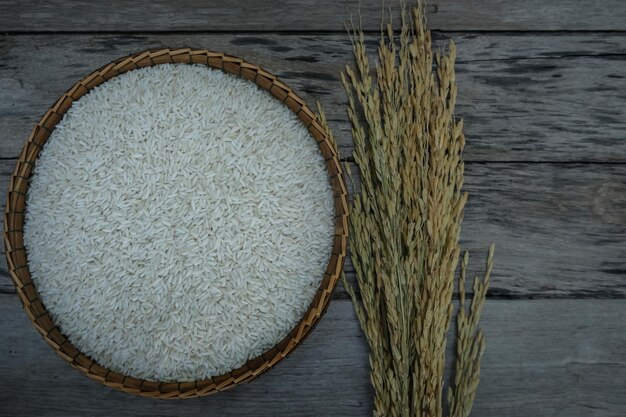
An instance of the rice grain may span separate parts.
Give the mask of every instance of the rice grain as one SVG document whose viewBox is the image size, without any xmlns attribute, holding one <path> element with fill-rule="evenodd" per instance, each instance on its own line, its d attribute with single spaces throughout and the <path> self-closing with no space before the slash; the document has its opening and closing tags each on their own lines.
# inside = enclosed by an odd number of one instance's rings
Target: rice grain
<svg viewBox="0 0 626 417">
<path fill-rule="evenodd" d="M 24 237 L 31 275 L 53 320 L 76 347 L 108 369 L 135 377 L 163 381 L 182 381 L 203 379 L 229 372 L 276 344 L 295 326 L 313 299 L 330 256 L 334 214 L 332 194 L 325 165 L 316 143 L 300 120 L 284 105 L 251 82 L 201 65 L 167 64 L 135 70 L 113 78 L 75 102 L 53 132 L 36 163 L 28 193 Z"/>
</svg>

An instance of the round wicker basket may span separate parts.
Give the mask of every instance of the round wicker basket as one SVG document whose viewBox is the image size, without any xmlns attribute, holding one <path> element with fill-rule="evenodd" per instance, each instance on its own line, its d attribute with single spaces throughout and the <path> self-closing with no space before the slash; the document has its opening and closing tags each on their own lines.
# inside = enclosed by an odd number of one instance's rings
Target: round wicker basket
<svg viewBox="0 0 626 417">
<path fill-rule="evenodd" d="M 342 268 L 346 252 L 348 228 L 347 223 L 347 193 L 337 153 L 327 133 L 315 115 L 301 98 L 275 76 L 259 67 L 239 58 L 212 51 L 182 48 L 145 51 L 117 60 L 93 72 L 78 82 L 58 99 L 36 125 L 29 137 L 19 157 L 9 185 L 4 223 L 4 240 L 9 272 L 28 317 L 47 343 L 64 359 L 87 376 L 119 390 L 142 396 L 164 398 L 186 398 L 206 395 L 225 390 L 252 379 L 264 372 L 288 355 L 311 331 L 327 308 Z M 91 89 L 120 74 L 138 68 L 157 65 L 165 63 L 201 64 L 220 69 L 252 81 L 269 92 L 294 112 L 305 125 L 316 140 L 325 159 L 334 196 L 335 216 L 335 233 L 330 260 L 315 297 L 305 314 L 289 334 L 275 346 L 232 372 L 209 379 L 189 382 L 160 382 L 138 379 L 108 370 L 81 353 L 59 330 L 46 309 L 30 276 L 23 238 L 25 199 L 29 184 L 29 178 L 40 151 L 55 127 L 72 104 Z"/>
</svg>

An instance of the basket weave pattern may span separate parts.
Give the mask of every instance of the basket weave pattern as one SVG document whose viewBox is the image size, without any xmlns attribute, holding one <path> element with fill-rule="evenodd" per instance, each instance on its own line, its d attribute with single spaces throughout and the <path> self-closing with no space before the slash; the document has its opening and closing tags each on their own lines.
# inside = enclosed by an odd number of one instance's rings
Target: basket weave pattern
<svg viewBox="0 0 626 417">
<path fill-rule="evenodd" d="M 249 381 L 270 368 L 289 354 L 310 332 L 326 310 L 342 269 L 346 253 L 347 237 L 347 193 L 338 156 L 325 131 L 314 114 L 301 98 L 275 76 L 259 67 L 236 57 L 210 51 L 182 48 L 145 51 L 115 61 L 93 72 L 78 82 L 58 99 L 37 124 L 30 135 L 17 161 L 16 167 L 10 180 L 4 222 L 4 241 L 9 272 L 26 313 L 45 341 L 64 359 L 87 376 L 113 388 L 142 396 L 164 398 L 185 398 L 206 395 L 231 388 L 238 384 Z M 23 238 L 23 230 L 26 195 L 30 176 L 40 151 L 57 124 L 75 101 L 95 87 L 120 74 L 142 67 L 158 65 L 166 63 L 202 64 L 220 69 L 252 81 L 281 101 L 297 115 L 316 140 L 326 163 L 333 192 L 335 211 L 335 233 L 331 255 L 328 266 L 313 301 L 303 317 L 288 335 L 274 347 L 230 373 L 209 379 L 189 382 L 158 382 L 138 379 L 111 371 L 101 366 L 82 353 L 65 337 L 54 323 L 42 302 L 30 275 Z"/>
</svg>

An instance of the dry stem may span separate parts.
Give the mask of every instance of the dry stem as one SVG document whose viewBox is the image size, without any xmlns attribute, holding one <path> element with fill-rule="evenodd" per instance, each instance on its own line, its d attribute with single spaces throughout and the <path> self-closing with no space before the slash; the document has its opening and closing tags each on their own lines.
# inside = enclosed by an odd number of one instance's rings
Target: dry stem
<svg viewBox="0 0 626 417">
<path fill-rule="evenodd" d="M 462 154 L 465 142 L 462 121 L 456 121 L 454 114 L 457 91 L 454 67 L 456 48 L 452 41 L 444 51 L 432 52 L 430 32 L 426 28 L 423 5 L 419 3 L 413 10 L 412 20 L 403 15 L 402 28 L 397 40 L 389 23 L 378 45 L 377 64 L 373 72 L 366 50 L 363 32 L 359 28 L 352 33 L 356 68 L 347 67 L 342 79 L 348 98 L 348 113 L 355 147 L 353 157 L 360 171 L 361 187 L 354 197 L 350 215 L 350 244 L 360 295 L 344 280 L 370 347 L 371 381 L 375 390 L 375 417 L 437 416 L 443 415 L 443 390 L 446 338 L 453 312 L 452 297 L 460 252 L 459 237 L 467 193 L 462 192 L 464 173 Z M 476 278 L 471 308 L 467 312 L 464 305 L 467 253 L 462 261 L 459 288 L 461 303 L 458 315 L 458 341 L 455 382 L 448 392 L 450 416 L 461 417 L 469 414 L 478 382 L 480 358 L 484 349 L 484 338 L 477 326 L 487 290 L 493 259 L 493 245 L 488 256 L 487 270 L 482 280 Z"/>
</svg>

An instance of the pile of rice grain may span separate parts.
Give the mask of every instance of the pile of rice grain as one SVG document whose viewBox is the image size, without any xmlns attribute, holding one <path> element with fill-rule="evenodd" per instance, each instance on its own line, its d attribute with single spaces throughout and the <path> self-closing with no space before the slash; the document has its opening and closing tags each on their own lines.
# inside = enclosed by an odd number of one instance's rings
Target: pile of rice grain
<svg viewBox="0 0 626 417">
<path fill-rule="evenodd" d="M 250 82 L 201 65 L 161 65 L 137 70 L 115 77 L 75 102 L 53 132 L 37 161 L 28 193 L 24 236 L 30 271 L 44 303 L 61 330 L 77 348 L 107 368 L 133 377 L 165 381 L 200 380 L 231 371 L 276 344 L 295 326 L 311 302 L 328 263 L 333 232 L 333 200 L 325 165 L 316 143 L 299 119 L 283 104 Z"/>
</svg>

